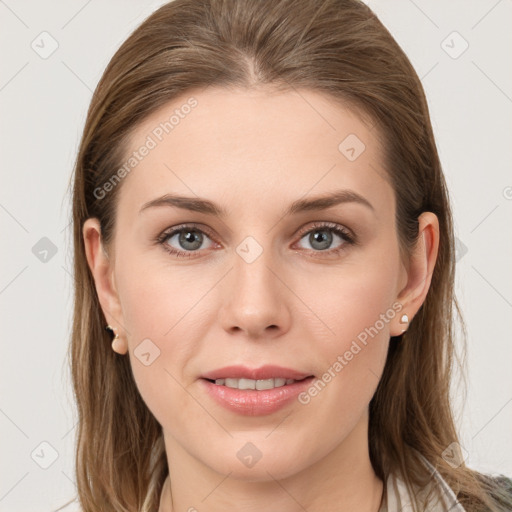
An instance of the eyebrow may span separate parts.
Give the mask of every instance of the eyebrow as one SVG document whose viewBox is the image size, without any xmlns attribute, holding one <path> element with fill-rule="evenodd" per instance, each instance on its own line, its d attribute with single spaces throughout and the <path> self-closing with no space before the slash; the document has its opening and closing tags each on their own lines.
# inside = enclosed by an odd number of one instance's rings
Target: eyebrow
<svg viewBox="0 0 512 512">
<path fill-rule="evenodd" d="M 371 203 L 366 199 L 354 191 L 350 190 L 337 190 L 332 192 L 308 199 L 300 199 L 293 202 L 284 213 L 283 217 L 302 212 L 324 210 L 343 203 L 356 203 L 365 206 L 374 212 L 375 210 Z M 187 197 L 170 194 L 166 194 L 144 204 L 139 211 L 139 214 L 150 208 L 163 206 L 172 207 L 198 212 L 223 218 L 227 217 L 227 211 L 223 208 L 217 205 L 212 201 L 196 197 Z"/>
</svg>

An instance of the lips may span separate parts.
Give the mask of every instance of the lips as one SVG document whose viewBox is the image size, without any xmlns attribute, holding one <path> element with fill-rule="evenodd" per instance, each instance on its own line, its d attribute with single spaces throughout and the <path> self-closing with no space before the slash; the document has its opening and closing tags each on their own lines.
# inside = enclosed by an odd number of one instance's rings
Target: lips
<svg viewBox="0 0 512 512">
<path fill-rule="evenodd" d="M 241 365 L 231 365 L 204 373 L 201 378 L 213 381 L 220 379 L 247 379 L 256 380 L 279 379 L 291 379 L 299 381 L 313 375 L 310 373 L 306 373 L 296 370 L 274 365 L 265 365 L 261 367 L 252 369 Z"/>
<path fill-rule="evenodd" d="M 302 407 L 297 400 L 297 396 L 301 393 L 305 391 L 315 378 L 311 376 L 282 386 L 269 389 L 240 389 L 218 384 L 208 379 L 204 378 L 199 379 L 200 388 L 215 402 L 231 412 L 239 415 L 250 416 L 263 416 L 272 414 L 286 407 Z M 266 382 L 259 380 L 255 382 Z"/>
<path fill-rule="evenodd" d="M 216 402 L 228 410 L 237 414 L 249 416 L 269 415 L 296 402 L 297 395 L 305 390 L 314 379 L 314 375 L 289 368 L 273 365 L 265 365 L 258 368 L 250 368 L 240 365 L 233 365 L 206 372 L 199 378 L 201 389 Z"/>
</svg>

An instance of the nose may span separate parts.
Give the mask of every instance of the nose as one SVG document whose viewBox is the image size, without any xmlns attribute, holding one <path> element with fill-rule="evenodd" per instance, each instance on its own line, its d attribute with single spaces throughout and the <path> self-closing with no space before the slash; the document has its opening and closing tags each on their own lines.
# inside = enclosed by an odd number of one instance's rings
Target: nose
<svg viewBox="0 0 512 512">
<path fill-rule="evenodd" d="M 290 328 L 291 318 L 289 303 L 293 296 L 284 283 L 283 275 L 278 277 L 280 267 L 272 260 L 271 249 L 262 252 L 254 261 L 243 257 L 243 253 L 233 252 L 233 267 L 224 281 L 222 292 L 222 305 L 219 312 L 219 319 L 224 330 L 232 334 L 237 334 L 245 338 L 256 339 L 265 339 L 278 337 L 285 333 Z"/>
</svg>

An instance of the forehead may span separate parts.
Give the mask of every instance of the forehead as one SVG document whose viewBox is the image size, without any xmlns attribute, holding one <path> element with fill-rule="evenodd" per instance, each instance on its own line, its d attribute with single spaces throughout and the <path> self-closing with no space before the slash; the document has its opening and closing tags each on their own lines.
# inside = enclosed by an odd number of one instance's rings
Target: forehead
<svg viewBox="0 0 512 512">
<path fill-rule="evenodd" d="M 203 197 L 245 208 L 256 205 L 250 198 L 261 198 L 257 207 L 262 208 L 261 197 L 266 197 L 265 206 L 281 207 L 306 194 L 319 194 L 333 189 L 350 188 L 379 204 L 392 201 L 392 192 L 382 165 L 381 147 L 372 125 L 353 111 L 320 92 L 298 89 L 279 93 L 270 89 L 242 90 L 209 87 L 204 90 L 196 90 L 176 98 L 147 117 L 131 134 L 124 164 L 131 158 L 133 164 L 123 181 L 120 202 L 128 201 L 133 208 L 166 193 L 174 192 Z"/>
</svg>

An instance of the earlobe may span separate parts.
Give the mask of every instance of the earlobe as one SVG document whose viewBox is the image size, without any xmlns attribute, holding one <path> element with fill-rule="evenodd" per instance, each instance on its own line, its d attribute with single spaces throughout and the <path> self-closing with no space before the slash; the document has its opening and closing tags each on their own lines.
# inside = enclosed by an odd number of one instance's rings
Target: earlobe
<svg viewBox="0 0 512 512">
<path fill-rule="evenodd" d="M 398 336 L 404 332 L 424 302 L 430 287 L 432 276 L 437 258 L 439 243 L 439 224 L 437 216 L 431 212 L 423 212 L 419 217 L 418 235 L 417 242 L 411 254 L 407 276 L 407 284 L 398 295 L 397 300 L 402 304 L 402 308 L 391 331 L 391 336 Z"/>
<path fill-rule="evenodd" d="M 113 350 L 118 353 L 122 355 L 126 354 L 126 353 L 128 349 L 126 341 L 121 339 L 117 333 L 115 328 L 109 325 L 108 324 L 105 328 L 105 329 L 110 332 L 114 335 L 111 345 Z"/>
<path fill-rule="evenodd" d="M 114 267 L 102 242 L 101 231 L 101 226 L 98 219 L 94 218 L 90 218 L 85 221 L 82 231 L 87 261 L 93 277 L 99 301 L 108 326 L 119 326 L 124 324 L 123 320 L 122 311 L 118 295 L 114 281 Z M 126 353 L 127 349 L 125 336 L 119 333 L 119 328 L 112 328 L 115 335 L 112 346 L 115 351 L 121 354 Z"/>
</svg>

